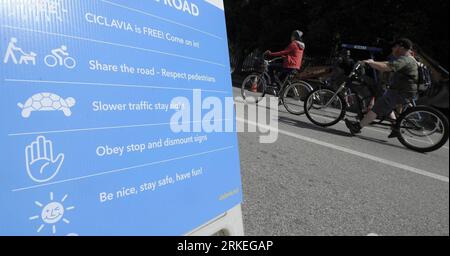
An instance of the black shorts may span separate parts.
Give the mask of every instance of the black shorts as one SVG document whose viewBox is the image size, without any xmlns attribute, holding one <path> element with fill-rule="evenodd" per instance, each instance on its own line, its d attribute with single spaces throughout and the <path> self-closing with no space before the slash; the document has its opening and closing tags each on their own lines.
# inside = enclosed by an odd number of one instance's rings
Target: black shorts
<svg viewBox="0 0 450 256">
<path fill-rule="evenodd" d="M 269 64 L 269 74 L 273 82 L 275 81 L 274 72 L 278 72 L 280 73 L 278 77 L 282 83 L 283 81 L 284 83 L 285 78 L 297 69 L 288 68 L 284 68 L 282 64 L 280 63 Z"/>
<path fill-rule="evenodd" d="M 395 109 L 397 105 L 402 105 L 407 102 L 407 98 L 394 91 L 390 90 L 387 90 L 383 95 L 383 96 L 377 99 L 373 108 L 372 111 L 377 114 L 378 117 L 386 117 Z"/>
</svg>

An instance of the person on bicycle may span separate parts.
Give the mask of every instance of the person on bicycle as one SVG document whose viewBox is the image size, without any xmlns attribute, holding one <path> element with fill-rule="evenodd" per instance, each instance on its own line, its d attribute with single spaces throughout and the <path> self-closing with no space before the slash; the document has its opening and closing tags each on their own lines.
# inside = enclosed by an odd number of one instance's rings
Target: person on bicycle
<svg viewBox="0 0 450 256">
<path fill-rule="evenodd" d="M 60 64 L 61 66 L 63 63 L 63 57 L 65 56 L 69 56 L 69 53 L 67 51 L 67 46 L 63 45 L 60 48 L 54 49 L 51 51 L 54 56 L 57 57 Z"/>
<path fill-rule="evenodd" d="M 269 57 L 283 57 L 283 64 L 277 63 L 271 64 L 269 67 L 269 73 L 271 77 L 272 83 L 276 80 L 274 79 L 275 75 L 274 72 L 281 72 L 279 78 L 282 82 L 292 72 L 296 70 L 300 70 L 302 63 L 303 55 L 305 47 L 305 44 L 302 42 L 303 32 L 299 30 L 294 30 L 291 35 L 291 42 L 285 50 L 278 52 L 265 51 L 265 55 Z"/>
<path fill-rule="evenodd" d="M 390 86 L 386 91 L 383 96 L 378 99 L 373 107 L 361 121 L 362 122 L 353 122 L 347 119 L 345 121 L 346 125 L 352 134 L 356 134 L 360 133 L 362 128 L 369 125 L 377 118 L 385 118 L 399 105 L 403 105 L 409 100 L 415 97 L 417 93 L 417 85 L 419 77 L 417 64 L 412 54 L 411 55 L 413 44 L 409 39 L 403 38 L 396 41 L 392 48 L 392 55 L 394 58 L 387 62 L 378 62 L 370 59 L 363 62 L 377 70 L 391 73 Z M 398 137 L 399 131 L 393 129 L 389 137 L 390 138 Z"/>
</svg>

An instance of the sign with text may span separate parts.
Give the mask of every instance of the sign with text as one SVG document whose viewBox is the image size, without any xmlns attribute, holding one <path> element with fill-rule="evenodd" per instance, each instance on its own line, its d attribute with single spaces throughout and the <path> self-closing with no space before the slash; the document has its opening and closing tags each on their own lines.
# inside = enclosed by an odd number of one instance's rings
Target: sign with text
<svg viewBox="0 0 450 256">
<path fill-rule="evenodd" d="M 222 0 L 94 0 L 0 0 L 0 146 L 0 200 L 2 207 L 0 214 L 0 235 L 183 235 L 241 203 L 242 196 L 236 132 L 233 132 L 234 113 L 224 108 L 232 94 L 226 30 Z"/>
</svg>

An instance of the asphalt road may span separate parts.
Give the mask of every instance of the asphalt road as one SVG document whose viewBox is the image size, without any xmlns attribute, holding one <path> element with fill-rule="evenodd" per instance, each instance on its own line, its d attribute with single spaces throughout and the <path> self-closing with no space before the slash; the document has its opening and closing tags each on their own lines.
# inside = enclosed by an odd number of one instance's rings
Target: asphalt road
<svg viewBox="0 0 450 256">
<path fill-rule="evenodd" d="M 406 149 L 398 141 L 387 138 L 389 131 L 385 129 L 372 127 L 364 130 L 361 136 L 351 138 L 343 122 L 327 129 L 317 127 L 310 123 L 305 116 L 292 116 L 283 109 L 279 111 L 279 138 L 274 144 L 259 144 L 259 133 L 239 133 L 239 143 L 244 196 L 243 210 L 245 231 L 245 235 L 349 235 L 364 236 L 370 234 L 377 234 L 382 236 L 403 235 L 449 235 L 449 153 L 448 143 L 438 151 L 426 154 L 422 154 Z M 234 88 L 235 95 L 239 96 L 239 90 Z"/>
</svg>

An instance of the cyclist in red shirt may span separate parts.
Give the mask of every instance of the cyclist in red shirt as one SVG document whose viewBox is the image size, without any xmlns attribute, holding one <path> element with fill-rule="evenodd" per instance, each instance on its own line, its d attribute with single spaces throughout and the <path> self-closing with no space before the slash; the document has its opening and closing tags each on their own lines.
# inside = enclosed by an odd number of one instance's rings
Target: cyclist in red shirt
<svg viewBox="0 0 450 256">
<path fill-rule="evenodd" d="M 296 70 L 300 70 L 302 62 L 305 46 L 306 45 L 302 42 L 303 32 L 299 30 L 294 30 L 291 35 L 291 42 L 285 50 L 278 52 L 265 51 L 265 55 L 269 57 L 283 57 L 283 64 L 276 63 L 269 66 L 269 74 L 271 75 L 272 83 L 274 80 L 274 72 L 277 71 L 282 73 L 279 77 L 282 82 L 290 73 Z"/>
</svg>

